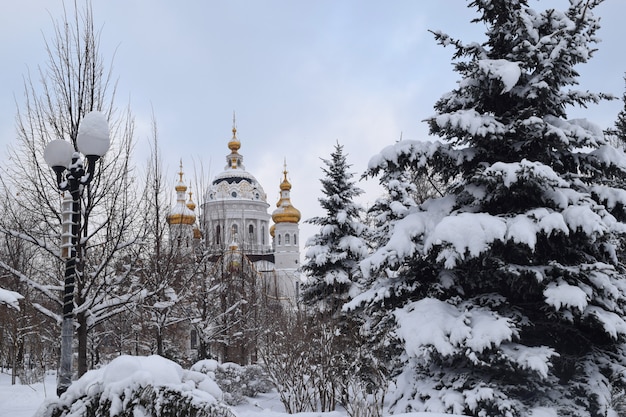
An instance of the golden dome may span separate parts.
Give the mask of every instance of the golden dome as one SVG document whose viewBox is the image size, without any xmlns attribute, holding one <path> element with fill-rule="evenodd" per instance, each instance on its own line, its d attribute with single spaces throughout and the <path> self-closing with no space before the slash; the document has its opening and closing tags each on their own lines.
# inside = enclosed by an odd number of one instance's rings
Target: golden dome
<svg viewBox="0 0 626 417">
<path fill-rule="evenodd" d="M 168 224 L 172 225 L 179 224 L 191 225 L 195 223 L 196 217 L 195 215 L 191 214 L 173 213 L 175 214 L 170 214 L 167 219 L 168 223 Z"/>
<path fill-rule="evenodd" d="M 297 223 L 301 220 L 301 215 L 300 211 L 293 206 L 289 205 L 289 206 L 279 208 L 273 212 L 272 216 L 272 220 L 276 223 Z"/>
<path fill-rule="evenodd" d="M 191 211 L 194 211 L 196 207 L 196 204 L 193 202 L 192 197 L 192 193 L 191 189 L 188 194 L 189 195 L 189 199 L 186 205 Z"/>
<path fill-rule="evenodd" d="M 194 239 L 201 239 L 202 235 L 202 234 L 199 228 L 198 227 L 194 227 L 193 231 L 193 235 Z"/>
<path fill-rule="evenodd" d="M 190 194 L 190 202 L 194 208 L 188 206 L 190 205 L 185 203 L 185 191 L 187 190 L 187 186 L 183 182 L 183 178 L 182 159 L 180 163 L 179 181 L 175 188 L 177 195 L 177 202 L 170 213 L 167 217 L 168 224 L 173 225 L 193 225 L 196 221 L 196 216 L 193 210 L 195 208 L 195 204 L 191 200 L 191 191 Z"/>
<path fill-rule="evenodd" d="M 280 190 L 286 191 L 290 191 L 291 187 L 291 185 L 289 181 L 287 180 L 286 175 L 286 170 L 285 172 L 285 176 L 283 180 L 280 185 Z"/>
<path fill-rule="evenodd" d="M 273 239 L 275 235 L 275 225 L 271 225 L 270 229 L 269 230 L 270 235 Z"/>
<path fill-rule="evenodd" d="M 180 170 L 178 174 L 179 176 L 179 181 L 177 185 L 175 186 L 175 190 L 178 192 L 184 192 L 187 190 L 187 186 L 183 183 L 183 175 L 182 164 L 182 160 L 181 158 L 180 165 Z"/>
<path fill-rule="evenodd" d="M 229 142 L 228 143 L 228 147 L 232 152 L 233 153 L 237 153 L 241 146 L 241 144 L 239 140 L 236 136 L 236 129 L 237 128 L 233 127 L 232 132 L 233 132 L 233 136 Z"/>
<path fill-rule="evenodd" d="M 301 212 L 291 204 L 289 192 L 291 188 L 291 185 L 287 178 L 286 162 L 285 167 L 283 172 L 284 176 L 283 180 L 280 185 L 281 193 L 281 197 L 275 206 L 279 207 L 272 213 L 272 220 L 276 223 L 298 223 L 301 218 Z"/>
<path fill-rule="evenodd" d="M 236 124 L 235 114 L 233 111 L 233 117 L 232 138 L 228 143 L 228 147 L 231 151 L 233 153 L 237 153 L 241 146 L 241 144 L 236 134 L 237 133 Z"/>
</svg>

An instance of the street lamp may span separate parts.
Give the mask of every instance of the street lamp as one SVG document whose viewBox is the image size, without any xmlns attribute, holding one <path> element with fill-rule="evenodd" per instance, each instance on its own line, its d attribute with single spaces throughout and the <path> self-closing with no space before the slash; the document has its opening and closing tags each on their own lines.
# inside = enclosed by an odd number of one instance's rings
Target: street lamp
<svg viewBox="0 0 626 417">
<path fill-rule="evenodd" d="M 72 350 L 74 327 L 74 292 L 77 273 L 77 248 L 83 248 L 79 243 L 81 223 L 81 198 L 83 187 L 90 183 L 94 176 L 96 161 L 109 150 L 110 143 L 108 123 L 104 114 L 95 111 L 85 114 L 80 123 L 76 141 L 78 153 L 69 141 L 58 139 L 51 141 L 44 150 L 44 159 L 56 174 L 56 179 L 59 190 L 70 192 L 72 202 L 71 223 L 71 245 L 65 265 L 61 338 L 61 353 L 59 373 L 57 380 L 57 396 L 63 394 L 71 384 L 72 374 Z M 82 253 L 78 253 L 78 259 L 82 262 Z M 84 163 L 86 158 L 86 170 Z"/>
</svg>

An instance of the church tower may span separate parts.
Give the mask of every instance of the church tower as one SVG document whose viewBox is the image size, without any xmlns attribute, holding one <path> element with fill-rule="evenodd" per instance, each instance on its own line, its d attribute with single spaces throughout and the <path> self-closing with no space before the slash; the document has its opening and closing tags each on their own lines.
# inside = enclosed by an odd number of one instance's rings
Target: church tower
<svg viewBox="0 0 626 417">
<path fill-rule="evenodd" d="M 192 194 L 190 190 L 189 195 L 189 201 L 186 203 L 186 195 L 187 187 L 183 181 L 183 169 L 181 160 L 179 174 L 179 181 L 175 187 L 177 198 L 176 203 L 167 217 L 169 228 L 170 247 L 174 250 L 182 254 L 187 254 L 192 252 L 197 245 L 200 239 L 200 231 L 196 224 L 195 204 L 192 199 Z"/>
<path fill-rule="evenodd" d="M 269 229 L 270 217 L 267 211 L 269 207 L 264 190 L 253 175 L 246 171 L 243 161 L 243 156 L 238 152 L 242 145 L 237 136 L 237 130 L 233 119 L 232 137 L 228 143 L 229 153 L 226 157 L 226 165 L 223 172 L 216 176 L 207 189 L 202 209 L 205 245 L 210 254 L 221 255 L 234 244 L 249 257 L 256 260 L 271 260 L 271 246 L 269 238 Z"/>
<path fill-rule="evenodd" d="M 280 198 L 276 205 L 277 207 L 272 214 L 272 219 L 274 223 L 271 231 L 274 243 L 275 265 L 277 270 L 294 270 L 300 267 L 299 262 L 300 257 L 299 246 L 299 222 L 301 218 L 301 212 L 293 206 L 290 199 L 290 195 L 291 185 L 287 178 L 287 169 L 285 164 L 283 174 L 283 180 L 280 185 Z"/>
</svg>

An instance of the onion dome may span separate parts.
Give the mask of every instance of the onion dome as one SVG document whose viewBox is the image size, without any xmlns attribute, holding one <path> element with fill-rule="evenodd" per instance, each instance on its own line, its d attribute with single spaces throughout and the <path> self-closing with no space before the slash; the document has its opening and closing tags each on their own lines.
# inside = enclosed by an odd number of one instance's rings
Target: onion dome
<svg viewBox="0 0 626 417">
<path fill-rule="evenodd" d="M 189 187 L 190 189 L 188 193 L 189 197 L 189 199 L 186 204 L 187 208 L 193 212 L 195 211 L 196 205 L 192 198 L 193 192 L 192 194 L 191 187 Z M 202 235 L 200 228 L 194 223 L 193 234 L 194 239 L 200 239 Z"/>
<path fill-rule="evenodd" d="M 194 211 L 196 207 L 196 205 L 192 199 L 192 197 L 193 193 L 192 193 L 191 189 L 188 191 L 189 199 L 186 205 L 191 211 Z M 188 187 L 190 188 L 192 187 Z"/>
<path fill-rule="evenodd" d="M 233 153 L 237 153 L 241 146 L 241 144 L 239 140 L 236 135 L 237 131 L 236 126 L 233 125 L 232 131 L 233 135 L 231 139 L 228 143 L 228 147 L 231 151 Z"/>
<path fill-rule="evenodd" d="M 183 180 L 182 161 L 180 162 L 179 181 L 175 187 L 177 195 L 177 201 L 167 218 L 168 224 L 173 225 L 179 224 L 192 225 L 196 222 L 196 216 L 194 212 L 186 203 L 185 198 L 185 193 L 188 187 L 184 184 Z M 195 209 L 195 204 L 192 203 Z"/>
<path fill-rule="evenodd" d="M 266 195 L 262 187 L 253 175 L 246 170 L 243 161 L 243 156 L 238 152 L 242 144 L 237 137 L 237 130 L 235 126 L 235 122 L 233 119 L 232 137 L 228 143 L 228 147 L 231 153 L 226 156 L 226 165 L 223 172 L 215 176 L 207 191 L 205 200 L 208 202 L 219 200 L 251 200 L 260 201 L 266 203 Z"/>
<path fill-rule="evenodd" d="M 272 214 L 272 220 L 276 223 L 298 223 L 301 218 L 301 212 L 291 204 L 290 195 L 291 185 L 287 178 L 286 162 L 285 167 L 283 172 L 284 176 L 283 180 L 280 185 L 280 198 L 276 205 L 278 207 Z"/>
</svg>

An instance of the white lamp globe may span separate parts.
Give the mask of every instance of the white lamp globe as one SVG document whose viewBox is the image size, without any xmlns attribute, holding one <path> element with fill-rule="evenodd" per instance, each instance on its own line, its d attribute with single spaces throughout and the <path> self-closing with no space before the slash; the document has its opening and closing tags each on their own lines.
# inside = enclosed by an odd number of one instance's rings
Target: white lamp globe
<svg viewBox="0 0 626 417">
<path fill-rule="evenodd" d="M 84 116 L 80 123 L 77 138 L 77 146 L 79 151 L 86 156 L 91 156 L 100 157 L 106 153 L 110 146 L 110 141 L 108 123 L 106 117 L 103 113 L 96 111 L 92 111 Z"/>
<path fill-rule="evenodd" d="M 44 159 L 50 167 L 61 167 L 66 168 L 70 165 L 74 151 L 74 149 L 70 142 L 60 139 L 55 139 L 47 144 L 44 150 Z"/>
</svg>

